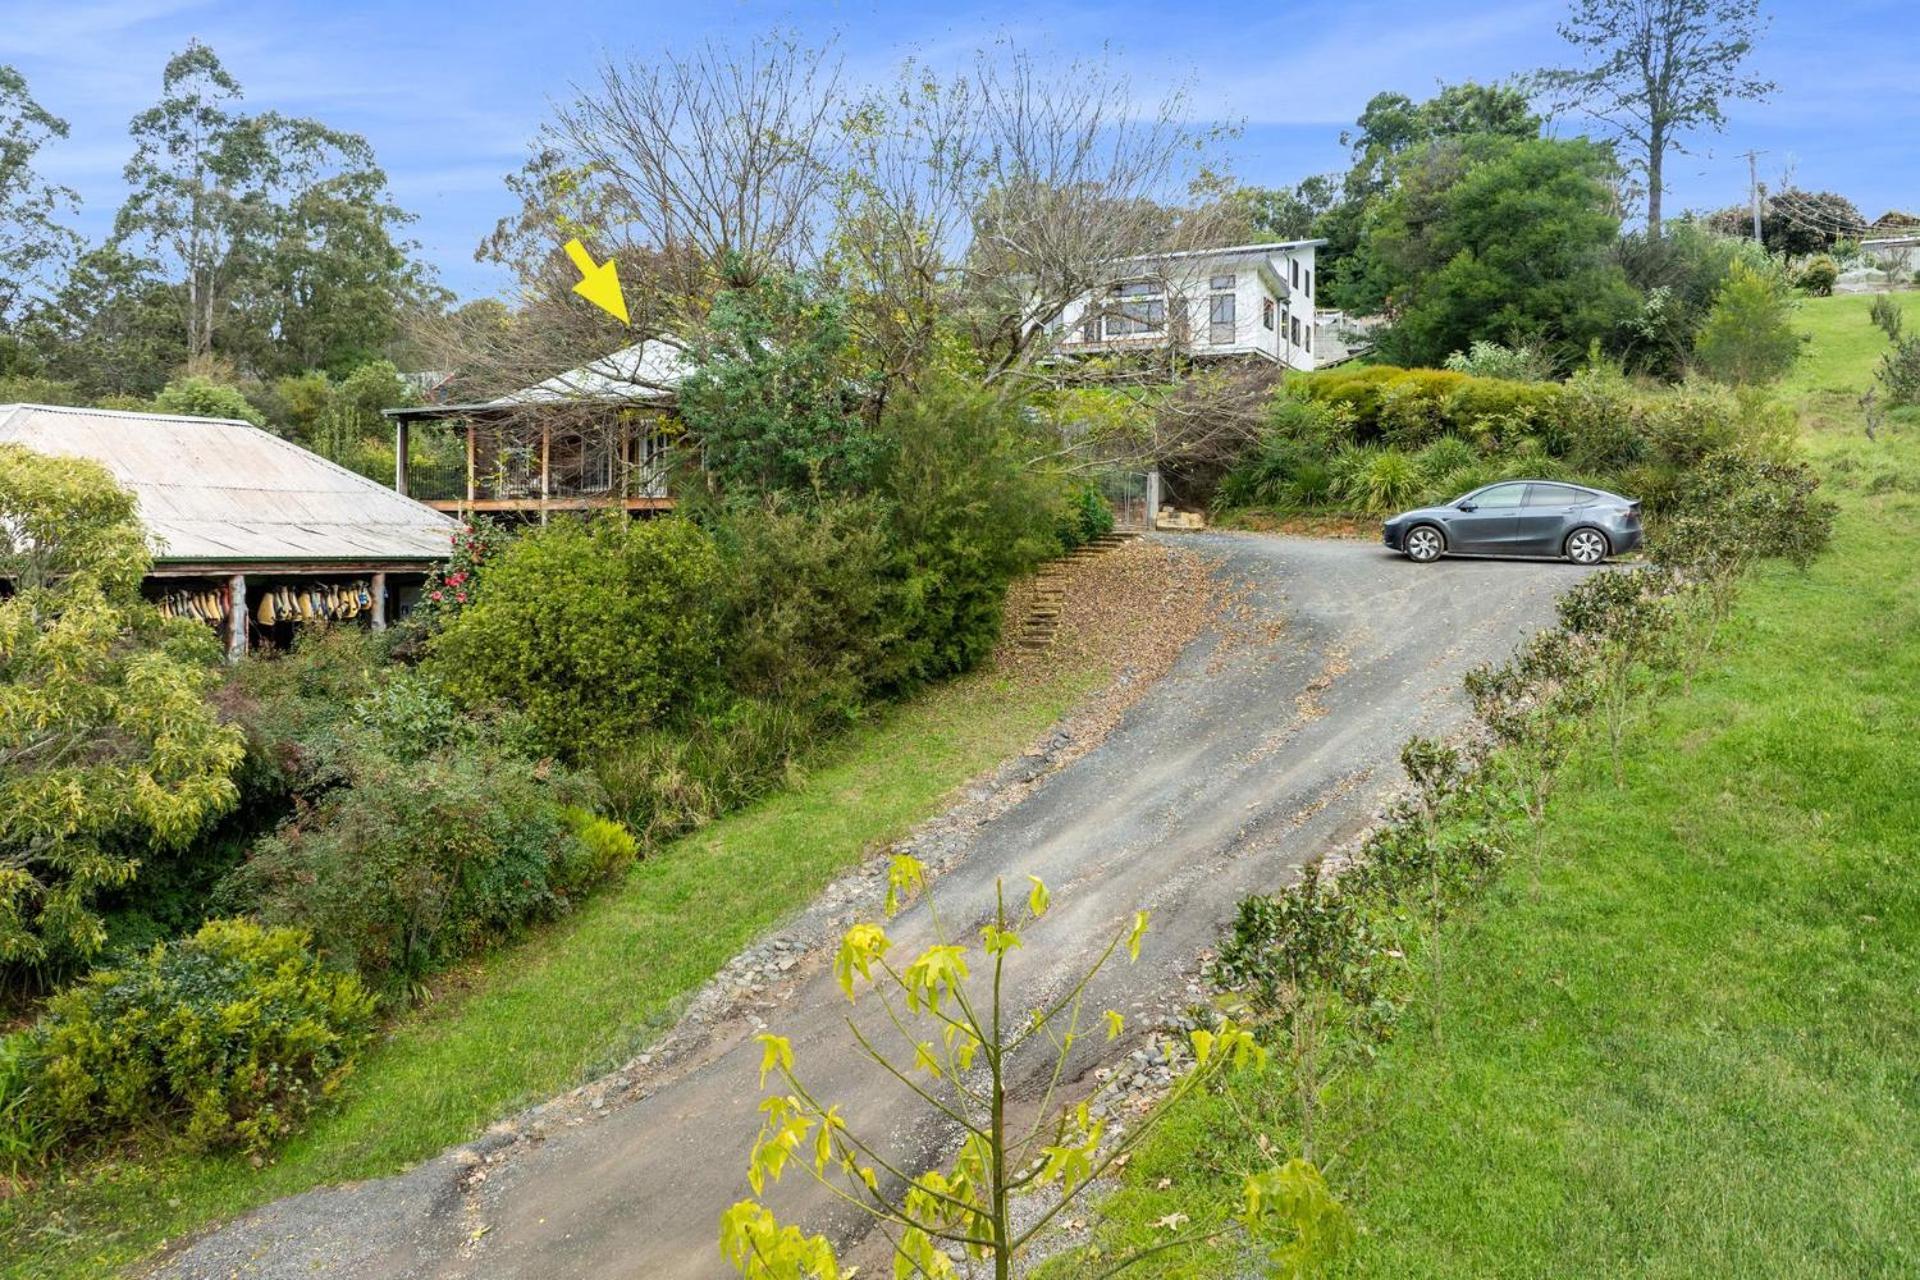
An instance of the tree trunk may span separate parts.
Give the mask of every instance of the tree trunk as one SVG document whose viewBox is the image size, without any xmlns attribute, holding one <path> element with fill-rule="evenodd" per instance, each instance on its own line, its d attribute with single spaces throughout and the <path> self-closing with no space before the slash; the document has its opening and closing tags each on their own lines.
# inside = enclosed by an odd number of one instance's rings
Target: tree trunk
<svg viewBox="0 0 1920 1280">
<path fill-rule="evenodd" d="M 1665 144 L 1664 133 L 1656 129 L 1650 136 L 1647 168 L 1648 184 L 1648 234 L 1650 239 L 1657 240 L 1662 236 L 1663 168 Z"/>
</svg>

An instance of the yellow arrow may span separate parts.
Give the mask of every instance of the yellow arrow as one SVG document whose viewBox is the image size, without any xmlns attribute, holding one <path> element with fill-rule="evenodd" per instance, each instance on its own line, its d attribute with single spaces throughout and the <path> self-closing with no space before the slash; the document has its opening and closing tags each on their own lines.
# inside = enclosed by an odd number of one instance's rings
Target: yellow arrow
<svg viewBox="0 0 1920 1280">
<path fill-rule="evenodd" d="M 565 244 L 565 251 L 584 278 L 573 286 L 574 292 L 616 317 L 624 324 L 631 324 L 614 260 L 609 258 L 605 263 L 597 264 L 578 238 Z"/>
</svg>

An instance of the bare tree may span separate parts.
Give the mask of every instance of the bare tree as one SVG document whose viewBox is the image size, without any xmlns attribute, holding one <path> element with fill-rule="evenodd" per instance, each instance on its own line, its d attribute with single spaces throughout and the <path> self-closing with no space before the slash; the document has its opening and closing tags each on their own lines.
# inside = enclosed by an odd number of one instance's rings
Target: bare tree
<svg viewBox="0 0 1920 1280">
<path fill-rule="evenodd" d="M 804 265 L 810 258 L 834 164 L 835 134 L 841 102 L 839 65 L 830 49 L 808 49 L 787 38 L 768 36 L 734 50 L 709 43 L 692 55 L 603 65 L 598 80 L 558 113 L 547 139 L 582 165 L 625 240 L 716 269 L 725 285 L 748 285 L 766 270 Z"/>
<path fill-rule="evenodd" d="M 1027 370 L 1052 347 L 1047 340 L 1067 304 L 1109 283 L 1116 263 L 1210 244 L 1226 221 L 1227 211 L 1219 201 L 1185 209 L 1222 130 L 1189 125 L 1185 93 L 1177 90 L 1143 113 L 1130 81 L 1097 62 L 1051 68 L 1017 52 L 1003 64 L 982 59 L 977 73 L 987 160 L 981 197 L 973 208 L 971 244 L 963 261 L 968 314 L 975 344 L 996 372 Z"/>
<path fill-rule="evenodd" d="M 1664 161 L 1669 152 L 1684 151 L 1684 135 L 1696 128 L 1722 129 L 1724 102 L 1765 99 L 1776 87 L 1773 82 L 1749 74 L 1743 67 L 1766 25 L 1759 0 L 1573 0 L 1571 12 L 1558 30 L 1585 58 L 1583 67 L 1542 72 L 1542 84 L 1557 97 L 1556 109 L 1580 108 L 1612 128 L 1629 147 L 1628 164 L 1646 179 L 1649 237 L 1661 236 Z"/>
</svg>

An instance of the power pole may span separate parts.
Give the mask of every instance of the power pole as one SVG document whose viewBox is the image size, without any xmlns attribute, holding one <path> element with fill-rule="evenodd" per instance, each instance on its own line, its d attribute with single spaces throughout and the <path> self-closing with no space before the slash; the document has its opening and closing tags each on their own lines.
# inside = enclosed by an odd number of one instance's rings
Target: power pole
<svg viewBox="0 0 1920 1280">
<path fill-rule="evenodd" d="M 1749 162 L 1750 180 L 1750 198 L 1753 238 L 1758 243 L 1763 242 L 1761 199 L 1762 190 L 1757 178 L 1757 158 L 1762 152 L 1750 149 L 1745 155 Z"/>
</svg>

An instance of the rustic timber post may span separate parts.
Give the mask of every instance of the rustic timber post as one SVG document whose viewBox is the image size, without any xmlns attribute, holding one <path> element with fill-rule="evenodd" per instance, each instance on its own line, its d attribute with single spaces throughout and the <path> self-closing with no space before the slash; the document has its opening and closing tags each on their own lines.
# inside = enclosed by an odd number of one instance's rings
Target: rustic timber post
<svg viewBox="0 0 1920 1280">
<path fill-rule="evenodd" d="M 409 426 L 405 418 L 395 418 L 395 472 L 394 489 L 400 494 L 407 495 L 409 491 L 408 457 L 409 449 Z"/>
<path fill-rule="evenodd" d="M 236 573 L 230 576 L 229 590 L 227 656 L 230 663 L 238 663 L 245 655 L 248 648 L 246 579 L 244 573 Z"/>
<path fill-rule="evenodd" d="M 466 479 L 465 492 L 467 504 L 471 509 L 477 497 L 477 424 L 470 420 L 466 423 Z"/>
<path fill-rule="evenodd" d="M 1145 526 L 1147 531 L 1152 532 L 1157 528 L 1157 515 L 1160 504 L 1161 477 L 1157 467 L 1148 471 L 1146 478 L 1146 514 Z"/>
<path fill-rule="evenodd" d="M 372 630 L 383 631 L 387 628 L 387 615 L 386 608 L 387 584 L 385 571 L 373 573 L 371 581 L 372 609 L 371 622 Z"/>
<path fill-rule="evenodd" d="M 540 519 L 543 526 L 549 520 L 548 505 L 550 490 L 550 456 L 551 428 L 550 423 L 543 422 L 541 433 L 540 456 Z"/>
</svg>

